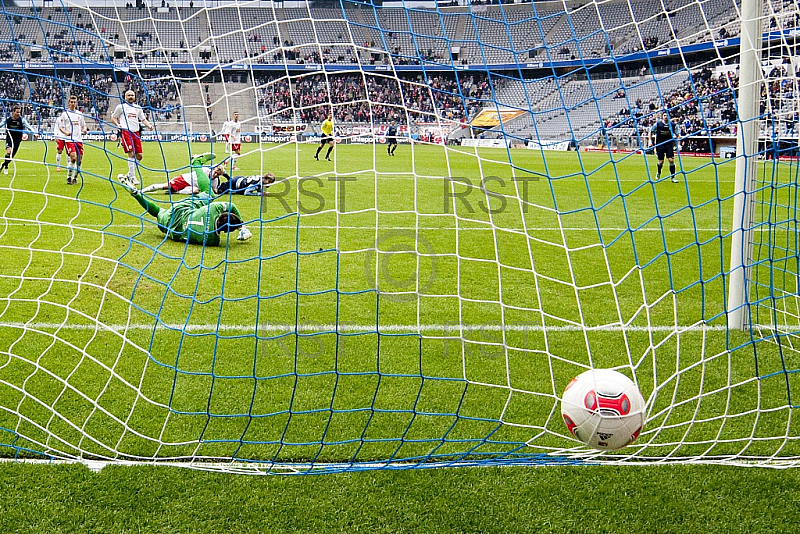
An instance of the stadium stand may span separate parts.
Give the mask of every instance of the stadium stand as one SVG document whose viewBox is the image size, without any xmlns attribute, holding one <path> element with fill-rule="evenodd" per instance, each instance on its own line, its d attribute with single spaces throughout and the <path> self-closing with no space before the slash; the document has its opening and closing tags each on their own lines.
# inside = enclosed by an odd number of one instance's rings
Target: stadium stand
<svg viewBox="0 0 800 534">
<path fill-rule="evenodd" d="M 159 73 L 140 68 L 135 75 L 119 77 L 103 69 L 70 73 L 57 81 L 44 75 L 1 73 L 0 99 L 28 103 L 25 113 L 45 126 L 68 94 L 77 94 L 80 106 L 103 123 L 119 99 L 122 85 L 140 87 L 157 122 L 186 121 L 210 131 L 235 109 L 256 127 L 265 121 L 318 122 L 326 112 L 325 104 L 332 101 L 340 122 L 380 122 L 407 115 L 410 121 L 450 120 L 457 123 L 473 118 L 482 108 L 495 105 L 523 110 L 523 116 L 503 126 L 505 134 L 518 138 L 559 138 L 569 130 L 578 142 L 588 142 L 602 128 L 629 128 L 642 132 L 649 124 L 649 112 L 665 98 L 675 106 L 676 95 L 688 93 L 689 71 L 682 65 L 665 66 L 659 73 L 608 72 L 555 74 L 539 72 L 529 78 L 519 72 L 454 74 L 441 72 L 385 74 L 349 72 L 327 75 L 302 71 L 307 64 L 394 66 L 502 65 L 601 57 L 717 39 L 707 28 L 724 26 L 726 37 L 738 35 L 738 22 L 722 0 L 665 0 L 666 15 L 660 4 L 642 0 L 610 1 L 599 3 L 537 3 L 405 10 L 394 8 L 288 8 L 261 9 L 240 7 L 137 9 L 133 5 L 87 8 L 40 7 L 37 18 L 29 7 L 5 5 L 8 26 L 0 36 L 0 60 L 86 65 L 115 63 L 163 66 Z M 731 87 L 720 87 L 720 78 L 693 73 L 694 93 L 711 98 L 705 122 L 690 112 L 686 128 L 724 128 L 724 112 L 728 111 Z M 258 65 L 284 65 L 286 70 L 221 73 L 197 80 L 194 70 L 182 80 L 181 68 L 245 65 L 246 61 Z M 775 101 L 776 114 L 792 116 L 796 109 Z M 775 126 L 788 131 L 791 121 L 780 119 Z M 727 90 L 725 100 L 716 101 L 721 91 Z M 225 75 L 225 84 L 214 83 Z"/>
<path fill-rule="evenodd" d="M 189 8 L 173 8 L 166 10 L 102 7 L 92 9 L 48 7 L 39 9 L 40 20 L 32 16 L 29 7 L 7 6 L 5 13 L 16 41 L 47 47 L 49 53 L 35 59 L 45 62 L 76 62 L 124 55 L 129 60 L 160 60 L 173 63 L 198 62 L 229 64 L 251 57 L 264 64 L 312 58 L 331 63 L 370 62 L 373 52 L 416 63 L 418 56 L 427 61 L 450 64 L 452 47 L 461 47 L 460 58 L 472 62 L 505 64 L 544 52 L 545 42 L 556 56 L 605 56 L 612 50 L 633 50 L 663 46 L 674 46 L 679 38 L 684 44 L 715 38 L 688 21 L 706 20 L 705 28 L 725 24 L 736 17 L 722 0 L 672 0 L 667 2 L 668 16 L 659 15 L 662 6 L 644 0 L 616 1 L 555 6 L 551 3 L 484 6 L 445 8 L 437 11 L 418 9 L 407 11 L 395 8 L 347 9 L 346 17 L 339 8 L 300 8 L 270 9 L 218 7 L 207 11 Z M 0 47 L 0 55 L 14 57 L 18 51 L 11 46 Z M 733 23 L 726 29 L 728 36 L 738 35 L 738 27 Z M 613 28 L 608 43 L 602 28 Z"/>
</svg>

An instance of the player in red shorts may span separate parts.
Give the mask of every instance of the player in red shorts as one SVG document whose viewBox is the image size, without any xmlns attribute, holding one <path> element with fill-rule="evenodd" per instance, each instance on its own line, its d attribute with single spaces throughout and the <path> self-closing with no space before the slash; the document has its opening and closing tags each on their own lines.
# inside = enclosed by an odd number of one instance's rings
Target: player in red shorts
<svg viewBox="0 0 800 534">
<path fill-rule="evenodd" d="M 225 137 L 230 151 L 231 173 L 236 169 L 235 164 L 236 159 L 241 155 L 241 124 L 239 121 L 239 115 L 238 111 L 233 111 L 233 120 L 224 122 L 221 132 Z"/>
<path fill-rule="evenodd" d="M 135 94 L 132 90 L 128 90 L 124 95 L 125 101 L 117 106 L 112 114 L 111 118 L 113 122 L 121 131 L 121 142 L 123 149 L 128 156 L 128 176 L 133 183 L 139 182 L 136 178 L 136 162 L 142 160 L 142 149 L 141 140 L 139 136 L 140 123 L 144 124 L 148 129 L 153 130 L 152 124 L 148 121 L 142 108 L 135 104 Z"/>
<path fill-rule="evenodd" d="M 184 194 L 189 195 L 210 192 L 210 180 L 208 175 L 209 169 L 202 167 L 211 162 L 214 154 L 208 153 L 195 156 L 193 156 L 190 171 L 182 174 L 171 179 L 165 183 L 159 183 L 153 184 L 142 189 L 141 193 L 145 194 L 161 190 L 166 190 L 172 194 Z M 222 166 L 217 166 L 211 171 L 213 176 L 217 179 L 223 172 Z"/>
<path fill-rule="evenodd" d="M 87 128 L 83 114 L 77 110 L 77 97 L 74 95 L 69 97 L 67 110 L 63 112 L 56 122 L 60 134 L 65 137 L 67 153 L 70 159 L 71 167 L 68 167 L 67 182 L 68 185 L 77 184 L 77 177 L 80 171 L 82 161 L 83 151 L 82 135 L 87 132 Z"/>
<path fill-rule="evenodd" d="M 59 172 L 62 170 L 62 153 L 65 147 L 68 137 L 62 131 L 62 129 L 69 131 L 69 124 L 60 122 L 63 116 L 62 113 L 56 120 L 54 124 L 53 131 L 54 138 L 56 142 L 56 148 L 57 152 L 56 157 L 56 171 Z M 71 162 L 68 162 L 67 167 L 68 173 L 71 166 Z"/>
</svg>

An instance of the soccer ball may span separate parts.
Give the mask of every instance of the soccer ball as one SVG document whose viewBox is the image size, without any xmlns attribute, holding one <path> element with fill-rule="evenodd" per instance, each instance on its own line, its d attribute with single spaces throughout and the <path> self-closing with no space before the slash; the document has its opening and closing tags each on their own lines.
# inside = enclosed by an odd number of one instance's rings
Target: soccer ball
<svg viewBox="0 0 800 534">
<path fill-rule="evenodd" d="M 617 450 L 630 444 L 638 437 L 644 423 L 645 413 L 645 401 L 641 393 L 632 380 L 623 374 L 609 369 L 597 369 L 587 371 L 579 375 L 568 384 L 563 394 L 561 406 L 562 416 L 567 427 L 574 437 L 590 447 L 599 450 Z"/>
</svg>

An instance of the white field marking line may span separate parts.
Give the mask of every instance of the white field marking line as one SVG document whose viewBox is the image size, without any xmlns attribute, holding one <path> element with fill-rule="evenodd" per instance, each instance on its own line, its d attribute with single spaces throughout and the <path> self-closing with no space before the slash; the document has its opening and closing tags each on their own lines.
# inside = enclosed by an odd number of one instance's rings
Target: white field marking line
<svg viewBox="0 0 800 534">
<path fill-rule="evenodd" d="M 110 228 L 143 228 L 148 229 L 153 225 L 148 221 L 144 225 L 134 224 L 86 224 L 70 225 L 62 223 L 39 221 L 31 221 L 26 223 L 16 222 L 4 222 L 0 221 L 0 225 L 15 226 L 40 225 L 74 228 L 79 229 Z M 508 230 L 522 232 L 523 228 L 500 227 L 492 228 L 491 226 L 479 227 L 407 226 L 381 226 L 377 229 L 386 230 L 443 230 L 476 231 Z M 603 227 L 599 228 L 575 227 L 529 227 L 529 230 L 548 231 L 609 231 L 662 232 L 661 228 L 642 228 L 637 230 L 624 227 Z M 311 225 L 301 224 L 300 229 L 375 230 L 376 226 L 345 226 L 323 225 Z M 662 231 L 671 232 L 687 232 L 691 231 L 723 233 L 723 230 L 712 228 L 666 228 Z M 267 221 L 262 221 L 263 227 L 267 229 L 296 229 L 298 225 L 279 225 L 271 224 Z M 489 224 L 474 220 L 474 224 Z M 767 227 L 754 230 L 767 231 Z M 253 221 L 249 224 L 254 225 Z"/>
<path fill-rule="evenodd" d="M 29 458 L 0 458 L 0 464 L 53 465 L 84 465 L 94 472 L 99 472 L 107 466 L 123 466 L 128 467 L 145 465 L 149 468 L 187 468 L 203 471 L 222 471 L 228 473 L 242 473 L 260 475 L 270 471 L 298 473 L 306 471 L 375 469 L 388 468 L 418 467 L 420 463 L 401 461 L 372 461 L 345 463 L 325 462 L 278 462 L 260 461 L 248 462 L 232 460 L 228 458 L 204 456 L 185 456 L 143 457 L 136 459 L 109 458 L 102 460 L 90 460 L 74 457 L 52 450 L 53 459 Z M 593 464 L 619 464 L 626 459 L 625 466 L 644 467 L 656 464 L 664 465 L 667 459 L 672 465 L 679 462 L 699 465 L 759 466 L 775 468 L 792 467 L 798 464 L 798 457 L 779 458 L 767 457 L 760 459 L 745 457 L 693 456 L 689 457 L 640 456 L 621 454 L 617 455 L 606 453 L 599 457 L 596 452 L 588 452 L 567 448 L 559 449 L 530 445 L 528 450 L 546 453 L 547 458 L 541 457 L 536 461 L 551 461 L 561 466 L 566 461 Z M 457 461 L 425 462 L 425 468 L 462 467 L 478 467 L 487 465 L 480 460 L 459 460 Z M 503 460 L 497 467 L 530 466 L 530 459 L 520 458 Z M 525 428 L 532 428 L 527 425 L 513 425 Z"/>
<path fill-rule="evenodd" d="M 722 331 L 728 328 L 723 325 L 693 325 L 683 326 L 675 325 L 633 326 L 611 325 L 584 326 L 576 325 L 547 326 L 515 323 L 503 325 L 497 323 L 456 325 L 452 324 L 395 325 L 353 324 L 343 323 L 338 325 L 331 324 L 300 323 L 297 327 L 297 332 L 356 332 L 413 333 L 431 331 L 462 332 L 501 332 L 559 331 L 647 332 Z M 0 328 L 14 328 L 26 330 L 50 330 L 54 329 L 75 330 L 105 330 L 121 332 L 137 330 L 150 331 L 154 329 L 154 325 L 141 323 L 123 324 L 71 324 L 51 322 L 0 322 Z M 189 332 L 253 332 L 255 325 L 233 324 L 159 324 L 155 328 L 162 330 L 166 329 Z M 260 332 L 295 332 L 295 325 L 265 323 L 257 326 Z"/>
</svg>

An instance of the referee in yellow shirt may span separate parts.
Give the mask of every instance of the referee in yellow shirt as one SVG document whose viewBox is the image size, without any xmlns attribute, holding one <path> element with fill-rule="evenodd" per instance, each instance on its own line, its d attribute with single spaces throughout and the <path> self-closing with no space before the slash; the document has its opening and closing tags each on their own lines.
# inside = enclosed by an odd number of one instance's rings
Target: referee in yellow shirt
<svg viewBox="0 0 800 534">
<path fill-rule="evenodd" d="M 319 153 L 327 143 L 329 147 L 325 157 L 326 161 L 331 161 L 330 156 L 334 146 L 333 127 L 332 121 L 333 117 L 332 113 L 329 113 L 328 118 L 321 124 L 322 136 L 321 141 L 315 155 L 315 160 L 319 161 Z"/>
</svg>

